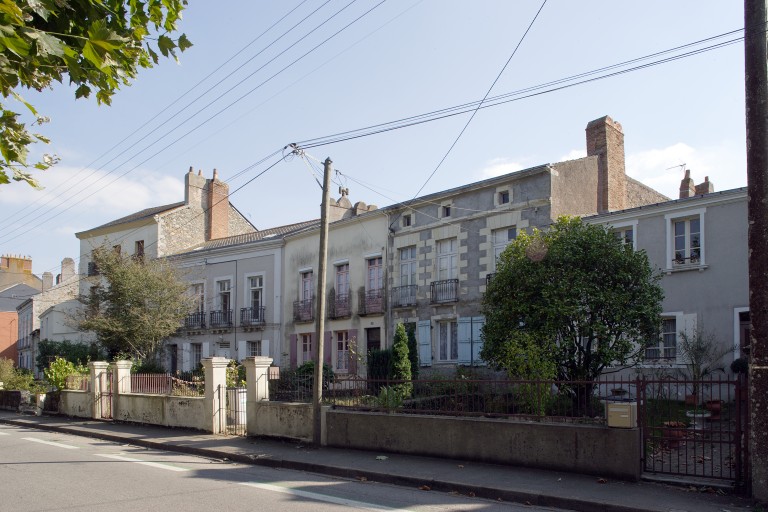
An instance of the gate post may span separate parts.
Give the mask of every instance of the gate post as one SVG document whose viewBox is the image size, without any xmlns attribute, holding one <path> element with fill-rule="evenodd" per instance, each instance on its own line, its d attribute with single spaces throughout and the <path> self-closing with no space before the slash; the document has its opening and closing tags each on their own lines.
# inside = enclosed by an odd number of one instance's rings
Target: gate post
<svg viewBox="0 0 768 512">
<path fill-rule="evenodd" d="M 114 380 L 112 391 L 113 391 L 113 418 L 120 418 L 120 396 L 123 394 L 131 393 L 131 373 L 132 361 L 124 360 L 114 362 L 115 367 L 113 376 Z"/>
<path fill-rule="evenodd" d="M 269 400 L 268 369 L 274 359 L 267 357 L 250 357 L 243 359 L 242 363 L 246 368 L 246 384 L 247 388 L 246 407 L 246 433 L 249 435 L 258 435 L 257 417 L 256 412 L 258 402 Z"/>
<path fill-rule="evenodd" d="M 205 376 L 205 424 L 213 434 L 226 433 L 226 369 L 229 363 L 229 359 L 221 357 L 212 357 L 202 359 Z"/>
<path fill-rule="evenodd" d="M 102 388 L 104 376 L 108 367 L 108 363 L 103 361 L 93 361 L 88 364 L 90 372 L 90 383 L 92 410 L 92 419 L 101 419 L 103 411 L 102 396 L 103 389 Z"/>
</svg>

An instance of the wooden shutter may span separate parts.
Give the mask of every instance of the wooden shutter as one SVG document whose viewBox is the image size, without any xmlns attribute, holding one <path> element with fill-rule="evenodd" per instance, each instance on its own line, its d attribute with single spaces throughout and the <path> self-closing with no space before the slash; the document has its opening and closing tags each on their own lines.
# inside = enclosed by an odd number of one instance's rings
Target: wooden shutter
<svg viewBox="0 0 768 512">
<path fill-rule="evenodd" d="M 423 321 L 419 321 L 417 325 L 417 332 L 419 352 L 419 358 L 420 366 L 432 366 L 432 351 L 431 328 L 431 324 L 430 320 L 425 320 Z"/>
</svg>

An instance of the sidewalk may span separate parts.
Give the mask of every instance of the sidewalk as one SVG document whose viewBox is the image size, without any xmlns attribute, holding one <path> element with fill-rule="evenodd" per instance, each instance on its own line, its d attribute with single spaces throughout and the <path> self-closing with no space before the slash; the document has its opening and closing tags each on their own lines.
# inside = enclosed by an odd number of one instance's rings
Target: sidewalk
<svg viewBox="0 0 768 512">
<path fill-rule="evenodd" d="M 581 512 L 725 512 L 750 511 L 748 500 L 735 496 L 646 482 L 634 483 L 602 479 L 592 476 L 454 460 L 333 448 L 316 448 L 295 443 L 267 439 L 230 436 L 216 436 L 187 430 L 51 416 L 26 416 L 8 411 L 0 411 L 0 423 L 9 424 L 101 439 L 128 444 L 264 466 L 311 472 L 346 478 L 373 481 L 417 488 L 427 486 L 434 491 L 453 492 L 490 499 L 573 510 Z M 377 460 L 379 455 L 385 455 L 387 459 Z"/>
</svg>

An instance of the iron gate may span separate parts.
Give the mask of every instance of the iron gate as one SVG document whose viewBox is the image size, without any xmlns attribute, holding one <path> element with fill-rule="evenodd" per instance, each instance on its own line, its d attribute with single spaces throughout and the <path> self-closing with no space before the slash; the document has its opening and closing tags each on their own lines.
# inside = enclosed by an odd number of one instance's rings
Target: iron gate
<svg viewBox="0 0 768 512">
<path fill-rule="evenodd" d="M 712 379 L 697 381 L 675 379 L 639 380 L 638 424 L 641 430 L 642 447 L 641 454 L 641 468 L 646 476 L 663 475 L 685 479 L 711 479 L 729 481 L 738 486 L 746 485 L 749 478 L 747 388 L 746 379 Z"/>
<path fill-rule="evenodd" d="M 101 416 L 102 419 L 113 419 L 112 409 L 113 399 L 113 372 L 109 370 L 100 374 L 100 392 L 99 396 Z"/>
<path fill-rule="evenodd" d="M 247 387 L 229 387 L 219 386 L 218 390 L 220 407 L 219 414 L 219 431 L 224 434 L 239 435 L 247 435 L 246 407 Z"/>
</svg>

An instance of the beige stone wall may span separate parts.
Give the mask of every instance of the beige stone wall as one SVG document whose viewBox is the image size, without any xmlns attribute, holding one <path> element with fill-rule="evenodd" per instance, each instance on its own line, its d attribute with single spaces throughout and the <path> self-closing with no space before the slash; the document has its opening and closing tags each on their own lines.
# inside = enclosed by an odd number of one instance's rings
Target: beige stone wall
<svg viewBox="0 0 768 512">
<path fill-rule="evenodd" d="M 551 211 L 553 220 L 562 215 L 591 215 L 597 213 L 600 207 L 600 193 L 598 187 L 598 156 L 590 156 L 585 158 L 558 163 L 552 166 L 551 177 Z"/>
<path fill-rule="evenodd" d="M 229 226 L 228 231 L 230 236 L 254 232 L 256 231 L 251 223 L 236 209 L 230 205 L 229 209 L 228 220 Z"/>
<path fill-rule="evenodd" d="M 205 223 L 206 219 L 202 209 L 187 206 L 178 209 L 160 218 L 158 245 L 158 255 L 163 256 L 178 253 L 193 246 L 203 243 L 205 239 Z"/>
<path fill-rule="evenodd" d="M 626 208 L 631 208 L 668 201 L 670 198 L 667 197 L 653 189 L 631 178 L 627 177 L 627 193 Z"/>
</svg>

